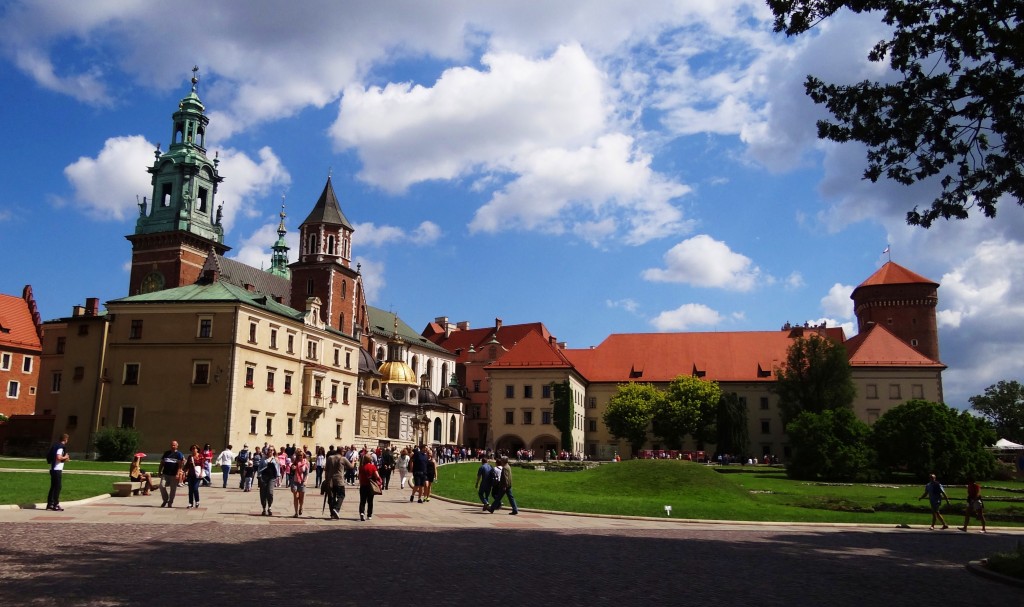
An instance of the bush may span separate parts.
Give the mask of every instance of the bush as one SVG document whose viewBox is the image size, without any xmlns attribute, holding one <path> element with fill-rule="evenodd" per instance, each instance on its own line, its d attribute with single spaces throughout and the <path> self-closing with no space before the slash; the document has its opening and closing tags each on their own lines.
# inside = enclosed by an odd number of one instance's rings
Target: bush
<svg viewBox="0 0 1024 607">
<path fill-rule="evenodd" d="M 792 479 L 840 481 L 864 480 L 870 472 L 870 465 L 873 459 L 873 452 L 867 444 L 870 428 L 857 419 L 851 409 L 841 408 L 818 413 L 802 412 L 788 425 L 787 430 L 793 450 L 793 456 L 787 468 L 787 475 Z"/>
<path fill-rule="evenodd" d="M 104 461 L 123 461 L 131 459 L 141 443 L 141 434 L 133 428 L 103 428 L 96 433 L 93 442 L 97 452 L 97 459 Z"/>
</svg>

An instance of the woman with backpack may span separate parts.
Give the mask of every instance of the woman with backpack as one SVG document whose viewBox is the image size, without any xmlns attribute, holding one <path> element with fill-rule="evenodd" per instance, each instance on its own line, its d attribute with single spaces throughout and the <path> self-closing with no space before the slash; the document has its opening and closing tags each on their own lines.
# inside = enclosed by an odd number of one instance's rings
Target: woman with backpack
<svg viewBox="0 0 1024 607">
<path fill-rule="evenodd" d="M 268 454 L 262 458 L 260 467 L 257 472 L 259 487 L 261 505 L 263 509 L 262 516 L 273 516 L 272 511 L 272 506 L 274 499 L 273 493 L 275 484 L 280 475 L 278 460 L 274 452 L 274 448 L 270 446 Z"/>
</svg>

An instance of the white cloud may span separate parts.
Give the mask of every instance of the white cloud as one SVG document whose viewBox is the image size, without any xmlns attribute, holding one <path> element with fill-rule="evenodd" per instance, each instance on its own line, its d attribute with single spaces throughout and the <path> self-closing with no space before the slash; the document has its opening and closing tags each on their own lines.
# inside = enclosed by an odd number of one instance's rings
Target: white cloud
<svg viewBox="0 0 1024 607">
<path fill-rule="evenodd" d="M 250 158 L 247 154 L 230 148 L 220 150 L 220 163 L 219 170 L 222 174 L 231 176 L 219 186 L 217 197 L 218 204 L 223 204 L 225 230 L 230 230 L 234 223 L 236 216 L 240 213 L 250 217 L 258 216 L 260 212 L 254 205 L 255 200 L 265 196 L 276 188 L 284 188 L 291 183 L 290 175 L 272 150 L 265 146 L 259 150 L 257 159 Z"/>
<path fill-rule="evenodd" d="M 785 288 L 789 290 L 795 290 L 801 288 L 806 285 L 802 274 L 797 271 L 793 271 L 784 281 Z"/>
<path fill-rule="evenodd" d="M 697 326 L 714 326 L 720 324 L 724 318 L 718 312 L 703 304 L 687 303 L 674 310 L 664 311 L 651 320 L 651 324 L 659 331 L 665 332 L 670 331 L 682 331 L 691 329 Z"/>
<path fill-rule="evenodd" d="M 606 300 L 606 307 L 613 309 L 622 309 L 631 313 L 636 313 L 639 308 L 639 303 L 635 300 L 631 298 L 625 298 L 618 300 Z"/>
<path fill-rule="evenodd" d="M 828 294 L 820 300 L 822 310 L 825 314 L 845 320 L 849 319 L 853 317 L 853 303 L 851 299 L 851 295 L 854 287 L 850 285 L 844 285 L 836 282 L 829 290 Z"/>
<path fill-rule="evenodd" d="M 724 242 L 718 241 L 707 235 L 702 234 L 678 243 L 664 255 L 665 268 L 650 268 L 641 273 L 644 279 L 655 282 L 686 283 L 701 287 L 713 287 L 739 291 L 748 291 L 757 286 L 761 274 L 760 270 L 748 257 L 732 251 Z"/>
<path fill-rule="evenodd" d="M 152 197 L 151 177 L 145 170 L 153 163 L 155 146 L 140 135 L 109 138 L 95 158 L 81 157 L 63 170 L 73 189 L 76 206 L 92 216 L 101 219 L 123 220 L 139 214 L 139 201 L 143 197 Z"/>
<path fill-rule="evenodd" d="M 385 272 L 385 266 L 384 262 L 375 260 L 361 256 L 356 256 L 353 261 L 360 266 L 363 283 L 364 293 L 368 304 L 373 305 L 378 305 L 378 298 L 386 285 Z"/>
<path fill-rule="evenodd" d="M 424 221 L 408 233 L 401 228 L 394 226 L 378 226 L 370 222 L 353 225 L 355 232 L 355 238 L 360 246 L 377 247 L 396 242 L 408 244 L 425 245 L 433 244 L 441 237 L 442 231 L 438 225 L 430 221 Z"/>
</svg>

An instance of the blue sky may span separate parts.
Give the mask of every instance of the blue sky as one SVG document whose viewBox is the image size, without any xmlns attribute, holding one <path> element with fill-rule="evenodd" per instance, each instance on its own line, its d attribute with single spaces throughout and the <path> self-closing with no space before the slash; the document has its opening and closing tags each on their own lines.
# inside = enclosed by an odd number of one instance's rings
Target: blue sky
<svg viewBox="0 0 1024 607">
<path fill-rule="evenodd" d="M 206 146 L 220 156 L 228 254 L 256 266 L 268 264 L 283 197 L 290 240 L 331 174 L 346 217 L 356 226 L 353 253 L 362 266 L 370 304 L 397 312 L 415 328 L 441 316 L 473 326 L 541 321 L 569 347 L 588 347 L 617 332 L 773 330 L 787 322 L 824 321 L 856 333 L 849 292 L 884 262 L 887 243 L 894 261 L 940 283 L 940 342 L 947 402 L 958 407 L 999 379 L 1024 379 L 1023 213 L 1013 201 L 1002 201 L 997 221 L 974 218 L 925 230 L 904 225 L 905 212 L 934 198 L 936 184 L 902 185 L 863 182 L 864 148 L 817 141 L 814 122 L 826 114 L 804 96 L 802 82 L 808 72 L 836 82 L 889 77 L 885 67 L 865 61 L 870 46 L 885 34 L 873 17 L 840 14 L 806 37 L 791 41 L 771 33 L 770 15 L 762 1 L 594 2 L 278 2 L 152 4 L 141 0 L 79 3 L 8 2 L 0 10 L 0 82 L 8 117 L 0 194 L 0 228 L 8 258 L 0 278 L 0 292 L 15 294 L 31 283 L 44 319 L 62 316 L 92 295 L 104 301 L 126 295 L 137 197 L 151 195 L 147 168 L 159 141 L 166 150 L 173 110 L 188 90 L 192 65 L 200 66 L 199 92 L 211 121 Z"/>
</svg>

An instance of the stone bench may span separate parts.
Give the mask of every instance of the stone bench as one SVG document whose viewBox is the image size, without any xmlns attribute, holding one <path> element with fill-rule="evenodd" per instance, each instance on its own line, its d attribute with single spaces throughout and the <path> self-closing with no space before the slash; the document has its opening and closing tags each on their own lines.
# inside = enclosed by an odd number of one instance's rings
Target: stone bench
<svg viewBox="0 0 1024 607">
<path fill-rule="evenodd" d="M 145 481 L 138 483 L 131 481 L 120 481 L 113 483 L 113 493 L 115 497 L 129 497 L 133 495 L 139 495 L 143 493 L 145 489 Z"/>
</svg>

